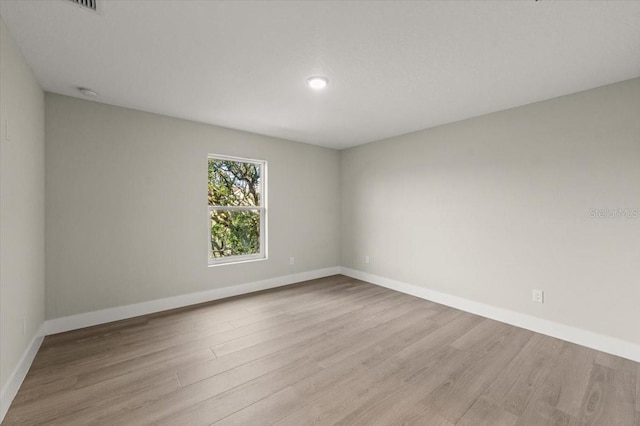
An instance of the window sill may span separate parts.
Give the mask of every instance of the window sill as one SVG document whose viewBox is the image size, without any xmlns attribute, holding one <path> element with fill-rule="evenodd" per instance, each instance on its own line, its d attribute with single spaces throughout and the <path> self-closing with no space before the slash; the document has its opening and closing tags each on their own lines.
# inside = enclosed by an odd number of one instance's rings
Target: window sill
<svg viewBox="0 0 640 426">
<path fill-rule="evenodd" d="M 215 261 L 210 261 L 208 265 L 208 267 L 213 267 L 229 265 L 233 265 L 242 263 L 246 263 L 262 261 L 269 259 L 265 255 L 264 257 L 248 258 L 239 259 L 235 260 Z"/>
</svg>

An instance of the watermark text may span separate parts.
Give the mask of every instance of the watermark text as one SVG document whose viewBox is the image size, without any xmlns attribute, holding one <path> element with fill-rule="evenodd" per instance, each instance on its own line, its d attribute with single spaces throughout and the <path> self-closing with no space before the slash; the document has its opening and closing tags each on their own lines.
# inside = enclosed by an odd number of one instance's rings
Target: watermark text
<svg viewBox="0 0 640 426">
<path fill-rule="evenodd" d="M 640 209 L 636 208 L 593 208 L 589 210 L 589 217 L 596 219 L 632 219 L 640 217 Z"/>
</svg>

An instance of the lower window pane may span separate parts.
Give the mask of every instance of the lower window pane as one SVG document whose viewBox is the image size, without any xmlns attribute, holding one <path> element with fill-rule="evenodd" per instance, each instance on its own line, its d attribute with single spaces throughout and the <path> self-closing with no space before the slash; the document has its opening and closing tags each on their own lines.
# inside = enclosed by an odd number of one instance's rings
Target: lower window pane
<svg viewBox="0 0 640 426">
<path fill-rule="evenodd" d="M 260 210 L 242 211 L 216 210 L 210 210 L 211 242 L 211 258 L 214 259 L 232 256 L 257 254 L 260 253 Z"/>
</svg>

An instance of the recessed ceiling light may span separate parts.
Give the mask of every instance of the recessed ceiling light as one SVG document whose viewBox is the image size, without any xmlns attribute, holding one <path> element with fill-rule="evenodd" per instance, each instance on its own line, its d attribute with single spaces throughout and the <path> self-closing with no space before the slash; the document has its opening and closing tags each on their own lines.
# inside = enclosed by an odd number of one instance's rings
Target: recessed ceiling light
<svg viewBox="0 0 640 426">
<path fill-rule="evenodd" d="M 94 91 L 90 89 L 82 87 L 79 87 L 78 89 L 82 95 L 89 97 L 97 97 L 97 92 Z"/>
<path fill-rule="evenodd" d="M 328 84 L 328 80 L 326 77 L 318 76 L 312 76 L 307 79 L 308 86 L 309 85 L 312 89 L 316 90 L 320 90 L 325 88 Z"/>
</svg>

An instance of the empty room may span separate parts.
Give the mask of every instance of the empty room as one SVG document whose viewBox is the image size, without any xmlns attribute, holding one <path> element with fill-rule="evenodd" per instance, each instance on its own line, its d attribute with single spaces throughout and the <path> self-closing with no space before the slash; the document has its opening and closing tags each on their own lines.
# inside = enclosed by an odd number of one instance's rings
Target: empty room
<svg viewBox="0 0 640 426">
<path fill-rule="evenodd" d="M 0 0 L 0 423 L 4 425 L 477 426 L 640 426 L 640 1 L 267 1 L 159 0 Z"/>
</svg>

